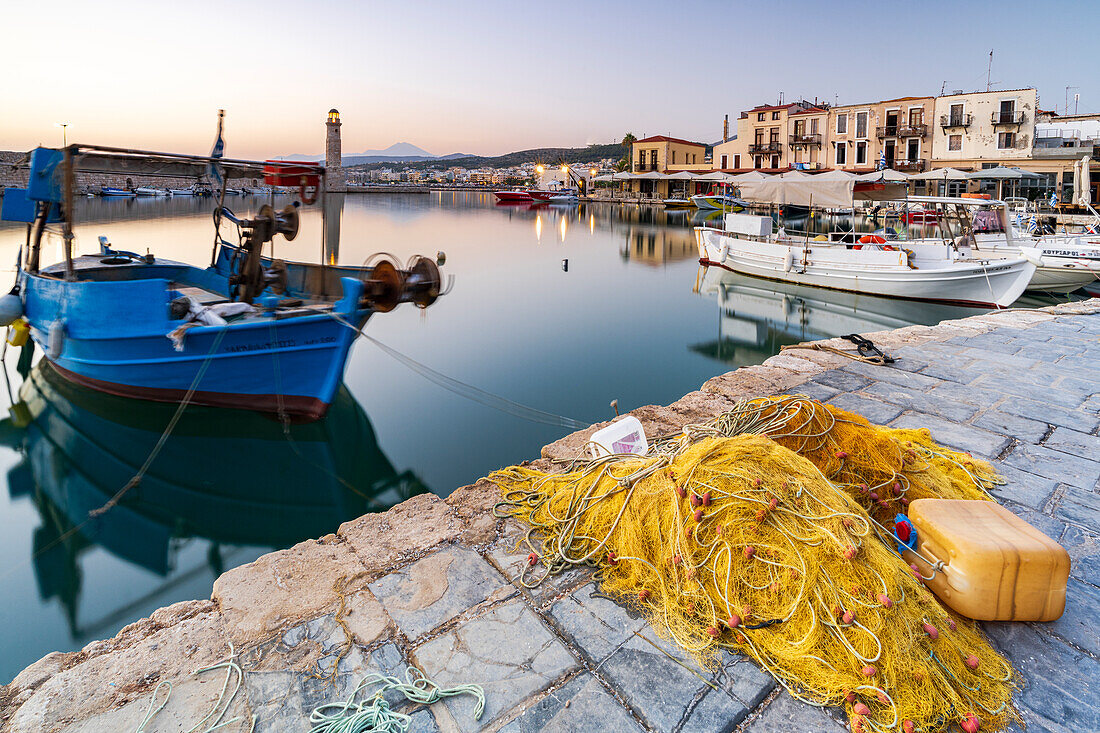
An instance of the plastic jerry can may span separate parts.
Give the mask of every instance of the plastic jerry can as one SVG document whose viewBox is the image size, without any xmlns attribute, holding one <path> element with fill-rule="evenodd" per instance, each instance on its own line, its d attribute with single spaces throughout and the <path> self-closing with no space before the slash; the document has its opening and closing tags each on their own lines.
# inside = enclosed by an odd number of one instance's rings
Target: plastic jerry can
<svg viewBox="0 0 1100 733">
<path fill-rule="evenodd" d="M 611 454 L 632 454 L 645 455 L 648 450 L 648 443 L 641 422 L 633 416 L 624 416 L 602 429 L 593 433 L 588 444 L 588 451 L 592 458 L 597 458 Z"/>
<path fill-rule="evenodd" d="M 915 564 L 925 578 L 932 574 L 936 564 L 943 564 L 925 584 L 946 605 L 961 615 L 978 620 L 1017 621 L 1053 621 L 1063 614 L 1070 563 L 1068 553 L 1059 544 L 1005 508 L 991 501 L 920 499 L 909 504 L 909 518 L 917 534 L 917 549 L 932 565 L 909 549 L 902 552 L 907 563 Z"/>
</svg>

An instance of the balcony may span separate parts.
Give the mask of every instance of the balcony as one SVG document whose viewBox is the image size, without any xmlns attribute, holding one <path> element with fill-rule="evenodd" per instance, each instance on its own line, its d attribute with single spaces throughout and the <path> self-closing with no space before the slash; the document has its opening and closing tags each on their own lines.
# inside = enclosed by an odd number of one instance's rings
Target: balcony
<svg viewBox="0 0 1100 733">
<path fill-rule="evenodd" d="M 881 127 L 876 127 L 876 134 L 878 139 L 897 137 L 902 138 L 915 137 L 919 137 L 923 138 L 927 132 L 927 127 L 921 123 L 916 125 L 897 125 Z"/>
<path fill-rule="evenodd" d="M 822 136 L 818 133 L 814 133 L 810 134 L 797 134 L 789 135 L 789 145 L 793 147 L 796 146 L 802 146 L 815 145 L 820 146 L 822 143 Z"/>
<path fill-rule="evenodd" d="M 777 154 L 782 152 L 782 147 L 778 140 L 771 140 L 773 141 L 766 142 L 754 143 L 749 145 L 749 154 Z"/>
<path fill-rule="evenodd" d="M 972 123 L 972 114 L 953 114 L 951 115 L 940 115 L 940 124 L 942 128 L 968 128 Z"/>
<path fill-rule="evenodd" d="M 992 118 L 992 124 L 996 126 L 1001 125 L 1019 125 L 1023 123 L 1025 119 L 1024 114 L 1018 111 L 1007 112 L 1001 111 L 993 113 Z"/>
<path fill-rule="evenodd" d="M 926 159 L 918 159 L 916 160 L 895 160 L 891 167 L 898 171 L 908 173 L 916 173 L 923 172 L 926 168 Z"/>
<path fill-rule="evenodd" d="M 634 172 L 658 171 L 658 163 L 648 163 L 640 161 L 635 164 L 634 168 Z"/>
</svg>

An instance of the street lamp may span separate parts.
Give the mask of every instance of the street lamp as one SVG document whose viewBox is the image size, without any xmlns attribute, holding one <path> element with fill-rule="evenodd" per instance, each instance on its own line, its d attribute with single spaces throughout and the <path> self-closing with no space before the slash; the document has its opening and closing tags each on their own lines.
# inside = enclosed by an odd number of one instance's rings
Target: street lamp
<svg viewBox="0 0 1100 733">
<path fill-rule="evenodd" d="M 67 140 L 66 129 L 69 124 L 68 122 L 58 122 L 54 125 L 61 128 L 63 132 L 63 147 L 67 147 Z"/>
</svg>

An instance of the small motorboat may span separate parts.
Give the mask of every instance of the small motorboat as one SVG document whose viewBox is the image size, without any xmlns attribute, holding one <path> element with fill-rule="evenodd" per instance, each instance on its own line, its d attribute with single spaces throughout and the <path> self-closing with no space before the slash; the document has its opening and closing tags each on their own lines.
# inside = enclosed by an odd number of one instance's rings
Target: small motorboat
<svg viewBox="0 0 1100 733">
<path fill-rule="evenodd" d="M 743 211 L 748 207 L 746 202 L 731 195 L 725 194 L 702 194 L 691 197 L 691 202 L 700 209 L 712 209 L 724 211 L 737 212 Z"/>
<path fill-rule="evenodd" d="M 547 199 L 549 203 L 557 205 L 570 205 L 579 203 L 579 198 L 576 194 L 570 193 L 561 193 L 552 195 Z"/>
<path fill-rule="evenodd" d="M 101 187 L 100 191 L 100 195 L 106 197 L 111 197 L 132 198 L 138 195 L 133 191 L 110 187 Z"/>
<path fill-rule="evenodd" d="M 903 222 L 907 224 L 934 224 L 938 222 L 940 218 L 940 213 L 933 209 L 926 209 L 922 207 L 916 208 L 909 208 L 901 212 L 898 217 Z"/>
<path fill-rule="evenodd" d="M 526 190 L 502 190 L 500 191 L 494 191 L 494 195 L 500 203 L 522 203 L 529 204 L 532 200 L 532 196 Z"/>
<path fill-rule="evenodd" d="M 165 189 L 161 189 L 150 187 L 139 187 L 133 190 L 135 194 L 140 197 L 164 197 L 168 195 L 168 191 Z"/>
<path fill-rule="evenodd" d="M 668 198 L 661 201 L 666 208 L 688 208 L 695 207 L 695 203 L 689 198 Z"/>
<path fill-rule="evenodd" d="M 72 189 L 75 176 L 60 176 L 60 171 L 156 175 L 168 167 L 197 179 L 215 164 L 226 180 L 263 177 L 275 184 L 315 188 L 323 200 L 324 167 L 313 164 L 283 164 L 72 145 L 62 150 L 39 148 L 32 152 L 28 188 L 23 190 L 31 211 L 4 209 L 5 219 L 31 224 L 21 257 L 8 322 L 24 317 L 33 340 L 56 371 L 72 382 L 111 394 L 157 401 L 240 408 L 274 414 L 287 419 L 315 419 L 325 414 L 341 381 L 349 350 L 370 316 L 409 301 L 425 309 L 441 295 L 441 277 L 436 261 L 417 256 L 404 265 L 384 255 L 361 267 L 274 260 L 263 257 L 263 248 L 279 234 L 292 241 L 299 231 L 298 205 L 291 204 L 278 211 L 265 204 L 253 218 L 237 218 L 227 209 L 217 209 L 214 265 L 203 267 L 115 249 L 101 235 L 99 252 L 73 256 Z M 63 262 L 39 266 L 47 223 L 61 220 Z M 220 221 L 233 221 L 240 240 L 234 245 L 221 237 Z"/>
<path fill-rule="evenodd" d="M 195 196 L 195 191 L 191 188 L 171 188 L 167 190 L 170 196 Z"/>
</svg>

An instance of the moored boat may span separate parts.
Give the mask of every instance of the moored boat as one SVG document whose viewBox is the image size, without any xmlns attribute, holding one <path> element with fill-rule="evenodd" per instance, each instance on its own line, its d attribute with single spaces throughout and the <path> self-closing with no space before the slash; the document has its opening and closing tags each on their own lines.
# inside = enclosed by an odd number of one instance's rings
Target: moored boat
<svg viewBox="0 0 1100 733">
<path fill-rule="evenodd" d="M 743 211 L 747 206 L 746 202 L 733 196 L 725 194 L 701 194 L 691 197 L 692 204 L 701 209 L 712 209 L 735 212 Z"/>
<path fill-rule="evenodd" d="M 494 191 L 494 196 L 502 203 L 531 203 L 532 197 L 527 191 L 519 190 L 502 190 L 500 191 Z"/>
<path fill-rule="evenodd" d="M 161 189 L 150 187 L 139 187 L 133 190 L 135 194 L 140 197 L 163 197 L 168 195 L 168 191 L 165 189 Z"/>
<path fill-rule="evenodd" d="M 114 197 L 131 198 L 136 197 L 136 193 L 132 191 L 110 187 L 101 187 L 100 191 L 100 195 L 104 197 Z"/>
<path fill-rule="evenodd" d="M 31 224 L 17 279 L 19 306 L 29 325 L 31 337 L 59 373 L 77 383 L 112 394 L 163 401 L 247 408 L 293 418 L 315 418 L 324 414 L 340 382 L 349 349 L 370 316 L 409 301 L 427 308 L 440 294 L 440 273 L 434 261 L 416 257 L 407 268 L 387 258 L 365 268 L 339 268 L 322 264 L 265 261 L 260 250 L 278 234 L 294 240 L 298 229 L 297 206 L 289 205 L 279 212 L 265 205 L 253 219 L 239 219 L 222 210 L 215 216 L 238 224 L 241 240 L 234 246 L 217 237 L 219 251 L 231 247 L 233 254 L 218 266 L 202 267 L 112 249 L 103 236 L 98 253 L 73 257 L 72 185 L 77 171 L 108 172 L 120 170 L 147 175 L 186 172 L 197 177 L 215 165 L 226 179 L 265 176 L 277 183 L 284 181 L 278 164 L 73 145 L 59 151 L 40 148 L 33 153 L 28 198 L 37 202 L 33 217 L 17 219 Z M 61 201 L 65 261 L 40 268 L 41 245 L 46 222 Z M 295 164 L 292 177 L 323 189 L 324 167 Z"/>
</svg>

